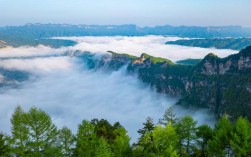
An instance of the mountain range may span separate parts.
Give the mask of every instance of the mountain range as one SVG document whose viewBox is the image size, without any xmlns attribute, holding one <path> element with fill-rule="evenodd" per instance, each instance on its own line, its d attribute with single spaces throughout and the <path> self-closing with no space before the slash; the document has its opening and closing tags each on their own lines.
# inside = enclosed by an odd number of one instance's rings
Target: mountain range
<svg viewBox="0 0 251 157">
<path fill-rule="evenodd" d="M 28 24 L 21 26 L 10 26 L 0 27 L 0 47 L 7 46 L 13 46 L 17 47 L 19 46 L 26 45 L 35 46 L 39 44 L 51 45 L 56 47 L 59 46 L 63 46 L 64 43 L 67 46 L 75 44 L 73 42 L 67 41 L 59 43 L 60 41 L 55 42 L 54 40 L 48 41 L 44 41 L 47 39 L 52 37 L 61 36 L 136 36 L 155 35 L 176 36 L 180 37 L 197 38 L 204 38 L 227 37 L 251 37 L 251 28 L 246 28 L 239 26 L 210 26 L 206 27 L 192 26 L 172 26 L 168 25 L 152 27 L 139 27 L 135 25 L 80 25 L 58 24 Z"/>
</svg>

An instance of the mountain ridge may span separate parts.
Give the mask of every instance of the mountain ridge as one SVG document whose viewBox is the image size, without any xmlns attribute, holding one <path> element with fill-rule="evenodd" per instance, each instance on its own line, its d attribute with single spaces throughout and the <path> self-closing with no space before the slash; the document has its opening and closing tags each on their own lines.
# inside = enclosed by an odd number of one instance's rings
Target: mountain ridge
<svg viewBox="0 0 251 157">
<path fill-rule="evenodd" d="M 208 54 L 200 63 L 195 66 L 174 64 L 164 61 L 156 62 L 152 62 L 150 58 L 143 58 L 147 55 L 142 55 L 139 57 L 134 56 L 134 57 L 123 54 L 118 54 L 114 52 L 115 58 L 113 54 L 109 60 L 107 56 L 100 60 L 97 65 L 97 60 L 92 62 L 93 63 L 91 68 L 96 68 L 105 67 L 111 70 L 118 70 L 123 66 L 128 65 L 127 68 L 128 73 L 136 74 L 139 79 L 145 83 L 148 84 L 158 92 L 179 97 L 180 99 L 177 104 L 202 108 L 208 108 L 215 113 L 216 117 L 220 117 L 224 114 L 228 114 L 233 120 L 240 116 L 251 118 L 251 62 L 251 46 L 250 46 L 242 50 L 237 54 L 231 55 L 225 58 L 220 58 L 213 54 Z M 81 54 L 85 56 L 86 54 Z"/>
<path fill-rule="evenodd" d="M 13 35 L 17 37 L 27 37 L 35 39 L 52 37 L 59 36 L 109 36 L 120 35 L 131 36 L 154 35 L 166 35 L 184 37 L 202 38 L 225 37 L 251 37 L 251 28 L 247 28 L 239 26 L 179 26 L 175 26 L 167 25 L 151 27 L 140 27 L 132 24 L 122 25 L 80 25 L 58 24 L 28 24 L 21 26 L 10 26 L 0 27 L 0 38 L 2 34 L 3 35 Z"/>
<path fill-rule="evenodd" d="M 169 41 L 165 43 L 168 44 L 184 46 L 196 47 L 207 48 L 226 49 L 239 50 L 243 49 L 250 45 L 251 45 L 251 38 L 212 38 L 208 39 L 196 39 L 182 40 L 184 39 L 173 41 Z"/>
</svg>

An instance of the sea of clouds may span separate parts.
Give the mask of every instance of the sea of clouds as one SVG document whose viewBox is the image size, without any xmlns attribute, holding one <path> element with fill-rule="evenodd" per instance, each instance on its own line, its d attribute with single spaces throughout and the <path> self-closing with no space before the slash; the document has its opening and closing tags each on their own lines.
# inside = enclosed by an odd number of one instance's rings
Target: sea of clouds
<svg viewBox="0 0 251 157">
<path fill-rule="evenodd" d="M 85 51 L 95 52 L 96 53 L 105 52 L 109 50 L 119 53 L 125 53 L 137 56 L 140 56 L 143 52 L 153 56 L 166 58 L 174 61 L 191 58 L 198 59 L 202 58 L 209 53 L 213 53 L 221 57 L 225 57 L 231 54 L 238 53 L 238 51 L 230 50 L 226 49 L 226 50 L 211 48 L 205 48 L 191 47 L 175 45 L 165 44 L 168 41 L 174 41 L 180 39 L 189 39 L 187 38 L 172 37 L 156 36 L 150 36 L 134 37 L 117 36 L 113 37 L 61 37 L 56 39 L 67 39 L 75 41 L 79 43 L 72 49 L 79 49 Z"/>
<path fill-rule="evenodd" d="M 83 119 L 104 118 L 108 120 L 112 123 L 119 121 L 129 132 L 129 134 L 135 141 L 137 137 L 137 130 L 140 129 L 147 116 L 151 117 L 156 121 L 162 117 L 166 108 L 176 103 L 177 99 L 163 95 L 154 91 L 148 86 L 144 84 L 134 76 L 130 76 L 126 74 L 125 67 L 117 71 L 108 73 L 101 70 L 97 71 L 89 70 L 76 58 L 66 54 L 77 50 L 91 52 L 101 54 L 109 50 L 121 53 L 127 53 L 138 56 L 144 52 L 154 56 L 158 56 L 170 59 L 174 61 L 182 59 L 193 58 L 202 58 L 211 51 L 221 57 L 236 53 L 238 51 L 226 50 L 207 49 L 168 45 L 163 44 L 167 41 L 177 40 L 177 37 L 147 36 L 143 37 L 69 37 L 64 39 L 76 40 L 78 44 L 72 47 L 64 47 L 57 49 L 43 46 L 33 47 L 6 48 L 0 49 L 0 68 L 25 71 L 29 72 L 36 76 L 24 82 L 17 88 L 4 88 L 0 89 L 0 122 L 1 130 L 10 134 L 10 118 L 16 106 L 20 105 L 27 111 L 30 107 L 35 106 L 42 109 L 50 114 L 53 120 L 59 128 L 65 125 L 69 127 L 76 133 L 77 127 Z M 186 109 L 175 106 L 174 111 L 179 116 L 190 114 L 201 124 L 206 123 L 213 124 L 213 116 L 206 110 L 200 110 Z"/>
</svg>

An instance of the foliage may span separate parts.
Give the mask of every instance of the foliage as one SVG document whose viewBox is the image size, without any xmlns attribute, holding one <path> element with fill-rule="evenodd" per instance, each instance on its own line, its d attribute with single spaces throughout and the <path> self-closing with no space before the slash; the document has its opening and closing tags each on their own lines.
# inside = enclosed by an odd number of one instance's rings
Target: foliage
<svg viewBox="0 0 251 157">
<path fill-rule="evenodd" d="M 121 128 L 118 128 L 114 130 L 115 138 L 112 144 L 111 143 L 111 147 L 114 153 L 114 156 L 119 157 L 126 157 L 131 155 L 130 141 L 130 137 L 127 134 L 127 132 L 125 128 L 119 127 Z"/>
<path fill-rule="evenodd" d="M 173 113 L 173 111 L 172 107 L 170 107 L 166 109 L 162 119 L 159 119 L 159 124 L 166 126 L 166 125 L 170 123 L 170 124 L 174 124 L 175 125 L 178 121 L 179 119 L 175 116 L 177 115 Z"/>
<path fill-rule="evenodd" d="M 0 155 L 1 157 L 4 156 L 8 156 L 10 154 L 11 150 L 11 149 L 8 138 L 4 133 L 0 132 Z"/>
<path fill-rule="evenodd" d="M 187 65 L 193 65 L 194 66 L 201 62 L 201 59 L 192 59 L 190 58 L 188 59 L 176 61 L 176 64 Z"/>
<path fill-rule="evenodd" d="M 72 132 L 68 127 L 64 126 L 63 128 L 59 130 L 58 139 L 57 146 L 58 144 L 60 148 L 61 146 L 62 154 L 66 157 L 71 156 L 73 153 L 73 149 L 75 146 L 75 139 L 76 141 L 75 137 Z"/>
<path fill-rule="evenodd" d="M 152 56 L 145 53 L 142 53 L 142 54 L 140 58 L 150 59 L 150 60 L 153 64 L 160 63 L 164 63 L 165 62 L 169 64 L 175 64 L 170 60 L 164 58 L 158 57 L 156 57 Z"/>
<path fill-rule="evenodd" d="M 208 151 L 208 141 L 212 139 L 213 133 L 213 129 L 211 128 L 207 125 L 200 125 L 202 126 L 198 126 L 196 131 L 197 141 L 197 145 L 199 146 L 196 151 L 195 154 L 198 156 L 207 156 L 209 155 L 207 149 Z"/>
<path fill-rule="evenodd" d="M 27 145 L 28 147 L 28 151 L 32 153 L 30 154 L 33 156 L 41 156 L 41 154 L 46 155 L 50 155 L 51 151 L 51 149 L 54 149 L 57 136 L 58 132 L 56 127 L 53 123 L 49 115 L 43 111 L 34 107 L 32 107 L 26 115 L 26 120 L 25 125 L 27 126 L 28 130 L 28 137 L 29 141 Z"/>
<path fill-rule="evenodd" d="M 12 140 L 13 148 L 16 154 L 22 156 L 24 156 L 28 150 L 27 145 L 26 145 L 29 141 L 28 137 L 29 131 L 27 124 L 27 121 L 26 114 L 21 107 L 22 106 L 17 106 L 12 116 L 11 120 L 12 126 L 11 131 L 12 129 Z"/>
<path fill-rule="evenodd" d="M 225 114 L 216 125 L 215 128 L 215 130 L 213 136 L 213 137 L 209 142 L 209 147 L 210 153 L 211 155 L 215 155 L 221 157 L 221 156 L 224 157 L 228 155 L 230 155 L 231 150 L 230 147 L 230 134 L 232 130 L 232 126 L 229 120 Z"/>
<path fill-rule="evenodd" d="M 230 134 L 231 136 L 230 141 L 230 145 L 232 149 L 234 156 L 239 157 L 243 157 L 251 155 L 251 126 L 247 119 L 245 118 L 239 117 L 236 122 L 231 133 Z"/>
<path fill-rule="evenodd" d="M 96 134 L 95 133 L 95 126 L 90 122 L 86 120 L 83 120 L 81 125 L 79 125 L 79 127 L 77 135 L 77 140 L 76 147 L 74 151 L 74 156 L 81 157 L 91 157 L 95 155 L 95 149 L 97 149 L 98 143 L 98 138 Z"/>
<path fill-rule="evenodd" d="M 184 155 L 188 155 L 192 154 L 195 147 L 195 145 L 193 141 L 195 141 L 196 137 L 196 124 L 197 122 L 193 120 L 194 119 L 190 116 L 185 116 L 181 118 L 181 119 L 176 126 L 177 131 L 179 138 L 179 147 L 180 153 Z"/>
<path fill-rule="evenodd" d="M 182 40 L 170 41 L 165 44 L 172 44 L 186 46 L 196 47 L 209 48 L 226 49 L 240 50 L 250 45 L 251 45 L 251 38 L 213 38 L 209 39 L 198 39 Z"/>
<path fill-rule="evenodd" d="M 166 120 L 161 124 L 154 124 L 152 119 L 149 116 L 144 123 L 142 128 L 138 132 L 140 136 L 137 142 L 130 146 L 130 138 L 127 134 L 126 129 L 117 122 L 112 125 L 105 119 L 83 120 L 79 126 L 77 134 L 75 136 L 70 129 L 65 126 L 59 130 L 57 130 L 49 115 L 40 109 L 33 107 L 26 113 L 19 105 L 15 110 L 11 118 L 12 126 L 12 135 L 10 136 L 0 132 L 0 156 L 37 156 L 42 157 L 46 156 L 59 157 L 72 157 L 126 157 L 130 156 L 135 157 L 169 157 L 190 156 L 201 157 L 214 156 L 221 157 L 230 156 L 243 157 L 250 156 L 251 152 L 251 123 L 245 118 L 239 117 L 236 122 L 231 122 L 226 114 L 216 123 L 214 129 L 206 125 L 202 125 L 198 126 L 195 120 L 190 116 L 186 116 L 178 118 L 172 112 L 172 108 L 168 108 L 162 119 Z"/>
</svg>

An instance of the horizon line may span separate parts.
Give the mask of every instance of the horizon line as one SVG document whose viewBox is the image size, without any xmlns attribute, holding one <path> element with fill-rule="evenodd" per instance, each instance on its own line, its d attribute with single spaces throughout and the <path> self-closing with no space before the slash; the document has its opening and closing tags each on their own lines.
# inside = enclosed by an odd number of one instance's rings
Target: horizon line
<svg viewBox="0 0 251 157">
<path fill-rule="evenodd" d="M 158 25 L 149 26 L 149 25 L 140 26 L 136 24 L 130 23 L 126 24 L 87 24 L 81 23 L 77 24 L 63 23 L 27 23 L 25 24 L 20 24 L 4 25 L 0 26 L 1 28 L 8 27 L 18 27 L 30 25 L 60 25 L 77 26 L 124 26 L 128 25 L 135 26 L 140 28 L 144 28 L 148 27 L 152 28 L 157 27 L 169 26 L 174 27 L 234 27 L 247 28 L 251 28 L 251 26 L 234 25 L 182 25 L 172 25 L 168 24 Z"/>
</svg>

